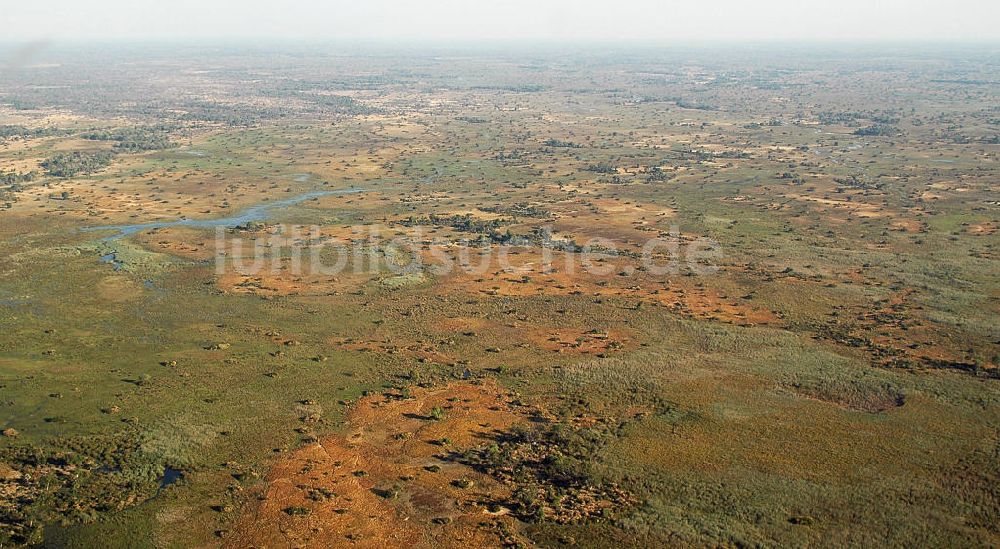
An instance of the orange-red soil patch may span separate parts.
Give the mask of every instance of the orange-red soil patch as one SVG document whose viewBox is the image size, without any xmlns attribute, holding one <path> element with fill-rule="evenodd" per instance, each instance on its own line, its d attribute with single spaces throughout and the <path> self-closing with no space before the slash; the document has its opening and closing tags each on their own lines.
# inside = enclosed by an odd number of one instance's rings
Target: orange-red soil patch
<svg viewBox="0 0 1000 549">
<path fill-rule="evenodd" d="M 361 399 L 348 415 L 346 433 L 308 445 L 273 465 L 257 501 L 250 502 L 225 540 L 226 547 L 496 547 L 512 541 L 517 526 L 504 508 L 491 507 L 488 503 L 509 496 L 511 488 L 456 462 L 435 457 L 481 445 L 497 432 L 526 421 L 527 411 L 512 404 L 513 396 L 492 382 L 477 384 L 461 383 L 433 389 L 414 389 L 411 398 L 378 395 Z M 431 418 L 437 408 L 444 414 L 438 421 Z"/>
<path fill-rule="evenodd" d="M 985 222 L 971 225 L 967 229 L 968 234 L 978 236 L 987 236 L 995 234 L 997 231 L 998 224 L 994 222 Z"/>
</svg>

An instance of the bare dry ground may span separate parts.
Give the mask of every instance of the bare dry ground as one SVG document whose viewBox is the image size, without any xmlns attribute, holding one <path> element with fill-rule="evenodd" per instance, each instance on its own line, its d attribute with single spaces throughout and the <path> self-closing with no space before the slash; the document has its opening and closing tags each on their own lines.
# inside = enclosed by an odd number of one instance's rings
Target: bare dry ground
<svg viewBox="0 0 1000 549">
<path fill-rule="evenodd" d="M 455 383 L 432 389 L 415 389 L 409 396 L 366 396 L 353 405 L 344 422 L 345 433 L 310 443 L 281 459 L 270 469 L 255 502 L 250 503 L 223 539 L 226 547 L 330 547 L 350 544 L 355 547 L 497 547 L 517 540 L 517 528 L 506 509 L 489 502 L 503 499 L 514 487 L 500 483 L 489 476 L 446 458 L 452 453 L 482 445 L 501 432 L 528 421 L 529 410 L 513 404 L 513 394 L 494 383 Z M 440 420 L 430 416 L 435 409 L 441 410 Z"/>
</svg>

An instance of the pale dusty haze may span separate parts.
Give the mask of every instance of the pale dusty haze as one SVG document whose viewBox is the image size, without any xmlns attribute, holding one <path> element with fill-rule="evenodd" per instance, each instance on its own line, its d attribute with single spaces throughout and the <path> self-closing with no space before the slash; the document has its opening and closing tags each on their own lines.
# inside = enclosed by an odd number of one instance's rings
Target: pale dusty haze
<svg viewBox="0 0 1000 549">
<path fill-rule="evenodd" d="M 237 38 L 438 41 L 505 40 L 688 42 L 692 41 L 791 40 L 850 41 L 1000 41 L 1000 3 L 996 0 L 705 0 L 701 1 L 639 0 L 596 1 L 592 0 L 514 0 L 486 2 L 463 0 L 360 0 L 342 1 L 298 0 L 282 1 L 240 0 L 42 0 L 26 1 L 0 0 L 0 22 L 4 30 L 0 41 Z"/>
</svg>

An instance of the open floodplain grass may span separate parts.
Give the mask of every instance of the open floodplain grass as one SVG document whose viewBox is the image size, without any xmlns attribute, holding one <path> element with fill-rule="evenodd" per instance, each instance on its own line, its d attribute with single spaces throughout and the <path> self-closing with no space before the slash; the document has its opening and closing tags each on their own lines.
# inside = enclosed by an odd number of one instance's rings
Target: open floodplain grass
<svg viewBox="0 0 1000 549">
<path fill-rule="evenodd" d="M 308 330 L 333 324 L 329 311 L 283 313 L 254 298 L 224 298 L 209 289 L 198 289 L 183 301 L 164 297 L 187 294 L 193 273 L 159 272 L 150 291 L 141 284 L 151 269 L 140 263 L 115 274 L 108 266 L 97 270 L 97 253 L 67 254 L 52 251 L 50 257 L 31 258 L 39 276 L 9 287 L 25 302 L 4 308 L 4 392 L 18 397 L 5 403 L 6 422 L 20 431 L 18 448 L 37 447 L 41 455 L 67 455 L 86 472 L 63 489 L 54 481 L 51 492 L 17 511 L 45 513 L 48 506 L 74 505 L 75 496 L 92 501 L 67 519 L 93 518 L 103 505 L 128 505 L 154 495 L 165 467 L 183 471 L 184 484 L 215 486 L 217 496 L 225 500 L 225 462 L 234 461 L 236 468 L 260 466 L 272 448 L 286 448 L 297 436 L 290 428 L 299 421 L 296 402 L 309 399 L 322 403 L 325 421 L 335 421 L 342 407 L 336 402 L 355 398 L 372 379 L 365 372 L 367 358 L 332 353 L 320 363 L 311 359 L 320 355 Z M 296 326 L 304 344 L 292 348 L 261 333 Z M 99 290 L 65 300 L 79 284 Z M 287 347 L 289 356 L 263 361 L 261 357 Z M 333 311 L 338 328 L 350 325 L 347 316 Z M 131 294 L 118 287 L 101 290 L 114 283 L 139 287 Z M 186 299 L 198 300 L 199 307 L 188 307 Z M 211 281 L 211 271 L 206 269 L 199 276 Z M 258 319 L 267 319 L 274 324 L 258 326 Z M 50 446 L 54 438 L 68 441 Z"/>
<path fill-rule="evenodd" d="M 891 68 L 873 59 L 702 59 L 694 67 L 690 53 L 617 59 L 542 59 L 339 56 L 264 63 L 273 74 L 248 87 L 237 67 L 197 79 L 144 62 L 129 69 L 201 93 L 205 99 L 175 97 L 103 69 L 44 69 L 81 84 L 54 95 L 13 79 L 5 96 L 43 103 L 40 111 L 0 107 L 0 120 L 66 131 L 50 137 L 19 129 L 0 144 L 0 167 L 21 172 L 55 155 L 114 148 L 83 133 L 165 125 L 169 148 L 117 152 L 107 168 L 66 178 L 48 174 L 0 190 L 0 544 L 46 543 L 52 546 L 198 546 L 267 544 L 243 526 L 256 520 L 298 544 L 381 544 L 384 532 L 405 524 L 416 545 L 466 536 L 472 546 L 996 545 L 1000 513 L 997 261 L 993 88 L 938 82 L 934 71 L 903 60 Z M 221 218 L 268 201 L 351 187 L 363 193 L 323 196 L 272 210 L 265 219 L 223 231 L 225 239 L 266 240 L 296 228 L 350 241 L 382 262 L 373 268 L 321 275 L 295 272 L 289 260 L 318 244 L 304 240 L 264 250 L 265 272 L 215 271 L 215 230 L 172 226 L 105 241 L 113 232 L 80 232 L 85 227 L 163 220 Z M 673 235 L 719 243 L 714 272 L 648 272 L 635 256 L 647 239 Z M 476 274 L 392 269 L 431 252 L 488 258 L 491 244 L 523 240 L 507 259 Z M 579 252 L 560 250 L 546 266 L 537 235 L 549 230 L 562 243 L 609 237 L 622 253 L 600 256 L 604 275 L 566 267 Z M 370 445 L 387 456 L 390 467 L 330 463 L 330 455 L 360 458 Z M 332 512 L 338 531 L 319 533 Z M 69 120 L 46 103 L 80 112 Z M 389 241 L 416 233 L 417 246 Z M 302 455 L 320 468 L 298 472 Z M 187 69 L 213 60 L 181 59 Z M 317 89 L 339 97 L 316 101 Z"/>
<path fill-rule="evenodd" d="M 975 545 L 989 540 L 969 530 L 955 515 L 965 516 L 981 524 L 996 514 L 981 507 L 984 484 L 971 494 L 938 491 L 965 459 L 988 461 L 996 450 L 996 432 L 981 411 L 996 406 L 1000 395 L 986 387 L 968 396 L 962 382 L 946 375 L 930 384 L 906 374 L 873 371 L 858 360 L 835 355 L 822 347 L 778 334 L 769 337 L 760 329 L 706 330 L 687 325 L 708 341 L 696 343 L 685 353 L 647 349 L 616 359 L 598 360 L 563 369 L 558 377 L 564 394 L 630 406 L 639 405 L 644 394 L 667 400 L 664 410 L 635 421 L 602 452 L 599 469 L 625 486 L 638 485 L 643 493 L 655 494 L 634 514 L 623 519 L 623 528 L 648 536 L 668 532 L 672 541 L 697 544 L 902 543 L 912 539 L 947 540 L 962 539 Z M 922 494 L 919 515 L 905 511 L 915 494 Z M 682 334 L 671 338 L 670 350 L 687 349 Z M 996 468 L 991 466 L 987 478 L 995 478 Z"/>
</svg>

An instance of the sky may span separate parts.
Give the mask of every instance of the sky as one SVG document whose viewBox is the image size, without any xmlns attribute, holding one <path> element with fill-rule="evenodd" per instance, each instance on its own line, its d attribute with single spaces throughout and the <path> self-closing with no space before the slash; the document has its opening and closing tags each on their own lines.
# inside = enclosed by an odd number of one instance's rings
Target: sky
<svg viewBox="0 0 1000 549">
<path fill-rule="evenodd" d="M 939 42 L 1000 41 L 1000 0 L 484 0 L 0 0 L 0 41 L 17 42 L 140 39 L 289 39 L 366 41 L 379 40 L 435 42 L 506 41 L 605 42 L 631 41 L 673 43 L 717 41 L 928 41 Z"/>
</svg>

